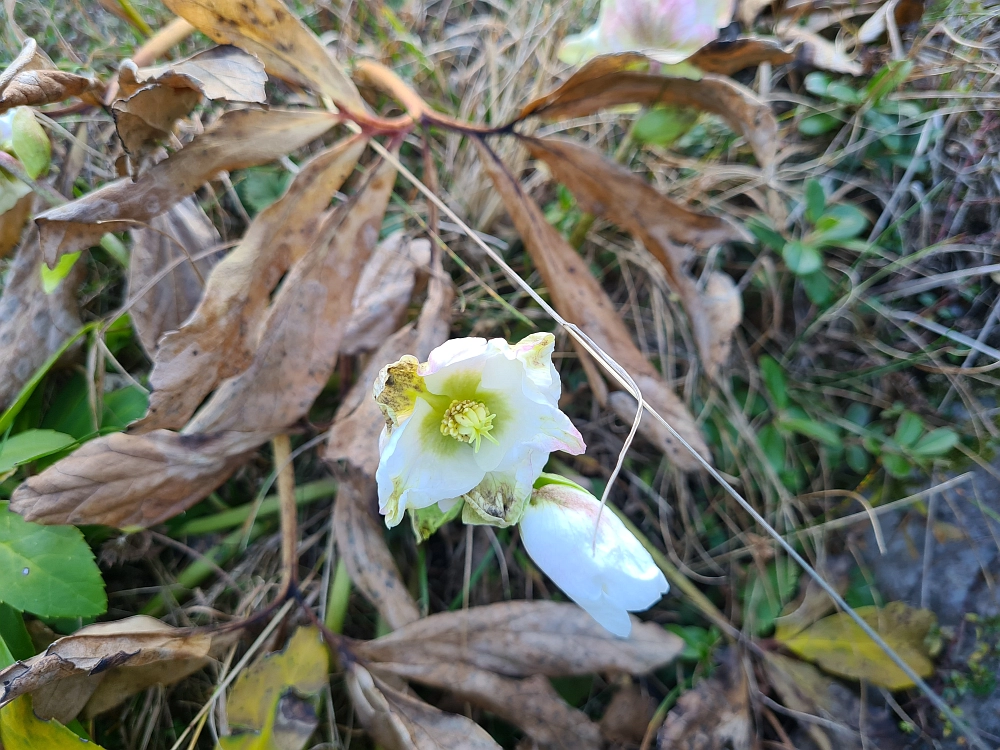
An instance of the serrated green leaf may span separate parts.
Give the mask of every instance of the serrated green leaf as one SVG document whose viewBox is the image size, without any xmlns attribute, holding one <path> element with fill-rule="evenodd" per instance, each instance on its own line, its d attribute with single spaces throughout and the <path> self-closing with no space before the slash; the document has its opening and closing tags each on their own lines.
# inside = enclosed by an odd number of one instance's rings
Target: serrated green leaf
<svg viewBox="0 0 1000 750">
<path fill-rule="evenodd" d="M 909 448 L 915 445 L 924 431 L 924 424 L 921 418 L 912 412 L 908 411 L 904 411 L 899 418 L 894 436 L 894 441 L 904 448 Z"/>
<path fill-rule="evenodd" d="M 842 448 L 842 443 L 837 430 L 829 425 L 809 419 L 793 418 L 783 418 L 780 423 L 782 427 L 790 431 L 815 440 L 833 448 Z"/>
<path fill-rule="evenodd" d="M 805 215 L 807 220 L 811 223 L 815 224 L 824 213 L 826 206 L 826 198 L 824 190 L 819 180 L 811 179 L 806 182 L 805 191 L 806 206 Z"/>
<path fill-rule="evenodd" d="M 26 172 L 32 179 L 36 179 L 48 170 L 51 159 L 51 144 L 47 135 L 35 115 L 32 109 L 25 107 L 16 107 L 11 117 L 11 142 L 14 153 L 24 166 Z"/>
<path fill-rule="evenodd" d="M 44 721 L 35 716 L 32 706 L 30 695 L 22 695 L 0 710 L 0 742 L 6 750 L 80 750 L 84 747 L 88 750 L 102 750 L 99 746 L 82 738 L 55 720 Z"/>
<path fill-rule="evenodd" d="M 817 248 L 797 239 L 786 244 L 782 251 L 782 256 L 789 269 L 794 273 L 801 276 L 811 274 L 821 269 L 823 264 L 821 255 Z"/>
<path fill-rule="evenodd" d="M 943 455 L 952 449 L 959 441 L 959 435 L 953 430 L 949 428 L 938 428 L 927 433 L 912 447 L 911 452 L 915 455 L 922 458 L 928 458 Z"/>
<path fill-rule="evenodd" d="M 107 599 L 102 578 L 92 552 L 79 530 L 71 526 L 45 526 L 28 522 L 8 509 L 8 503 L 0 503 L 0 601 L 17 609 L 45 617 L 88 617 L 104 613 L 107 608 Z"/>
<path fill-rule="evenodd" d="M 772 357 L 765 355 L 759 359 L 758 364 L 765 386 L 778 409 L 784 409 L 788 407 L 789 402 L 786 382 L 782 368 Z"/>
<path fill-rule="evenodd" d="M 5 442 L 0 438 L 0 475 L 22 464 L 28 463 L 36 459 L 63 450 L 77 441 L 72 436 L 51 430 L 43 429 L 32 429 L 8 438 Z"/>
</svg>

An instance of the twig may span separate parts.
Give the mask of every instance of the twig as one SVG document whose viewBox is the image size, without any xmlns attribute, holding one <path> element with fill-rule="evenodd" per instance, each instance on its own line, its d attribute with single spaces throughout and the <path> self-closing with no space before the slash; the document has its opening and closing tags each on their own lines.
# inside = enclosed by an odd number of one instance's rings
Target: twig
<svg viewBox="0 0 1000 750">
<path fill-rule="evenodd" d="M 277 479 L 280 511 L 282 581 L 281 590 L 283 595 L 295 589 L 297 582 L 297 543 L 298 539 L 297 524 L 297 506 L 295 498 L 295 488 L 294 471 L 291 459 L 291 449 L 290 440 L 287 434 L 282 434 L 272 438 L 273 458 L 278 475 Z"/>
</svg>

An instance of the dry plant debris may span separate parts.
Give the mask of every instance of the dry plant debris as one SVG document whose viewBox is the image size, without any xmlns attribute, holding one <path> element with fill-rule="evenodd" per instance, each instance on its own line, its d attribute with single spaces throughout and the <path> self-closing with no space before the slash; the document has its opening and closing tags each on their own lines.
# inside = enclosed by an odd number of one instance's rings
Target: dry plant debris
<svg viewBox="0 0 1000 750">
<path fill-rule="evenodd" d="M 564 7 L 428 5 L 293 8 L 280 0 L 164 0 L 165 8 L 101 1 L 96 22 L 42 0 L 5 4 L 7 64 L 0 80 L 0 748 L 137 747 L 300 748 L 370 742 L 385 748 L 748 748 L 806 734 L 817 747 L 902 746 L 905 731 L 984 744 L 939 704 L 964 684 L 934 671 L 940 645 L 954 636 L 926 608 L 880 601 L 861 575 L 825 563 L 892 502 L 920 508 L 908 485 L 968 459 L 983 463 L 1000 434 L 986 404 L 996 384 L 996 245 L 995 18 L 910 2 L 702 3 L 698 38 L 624 18 L 646 6 L 621 0 L 585 40 L 608 50 L 573 70 L 557 65 L 558 42 L 583 24 Z M 387 364 L 423 363 L 482 337 L 546 343 L 545 364 L 557 378 L 545 393 L 587 439 L 586 455 L 552 455 L 569 495 L 610 494 L 609 524 L 636 543 L 632 574 L 589 600 L 563 575 L 534 552 L 524 508 L 544 495 L 466 494 L 458 505 L 404 505 L 413 533 L 384 530 L 378 494 L 396 407 L 371 395 Z M 751 523 L 750 516 L 701 470 L 711 465 L 802 552 L 921 679 L 915 682 Z M 678 593 L 639 619 L 622 603 L 620 639 L 574 603 L 611 601 L 649 571 Z M 455 398 L 445 436 L 488 450 L 499 411 Z M 884 715 L 868 714 L 866 684 L 888 690 Z M 613 40 L 615 18 L 640 36 Z"/>
</svg>

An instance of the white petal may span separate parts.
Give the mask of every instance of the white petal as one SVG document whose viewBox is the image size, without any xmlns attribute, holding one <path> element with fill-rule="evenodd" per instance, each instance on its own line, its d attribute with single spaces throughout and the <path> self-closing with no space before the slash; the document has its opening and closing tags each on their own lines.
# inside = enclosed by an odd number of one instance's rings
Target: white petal
<svg viewBox="0 0 1000 750">
<path fill-rule="evenodd" d="M 597 601 L 603 593 L 598 563 L 591 552 L 592 525 L 585 516 L 567 511 L 563 506 L 550 502 L 536 502 L 533 498 L 520 523 L 521 535 L 524 546 L 531 558 L 548 577 L 576 603 Z"/>
<path fill-rule="evenodd" d="M 440 501 L 458 497 L 478 485 L 485 473 L 477 466 L 472 447 L 440 434 L 437 421 L 430 406 L 419 398 L 412 417 L 393 431 L 382 453 L 376 476 L 379 491 L 380 509 L 387 516 L 386 523 L 391 526 L 398 523 L 407 507 L 422 508 Z"/>
<path fill-rule="evenodd" d="M 431 391 L 435 393 L 442 393 L 438 389 L 450 373 L 459 369 L 480 372 L 486 359 L 488 342 L 485 338 L 471 337 L 448 340 L 430 352 L 427 362 L 420 365 L 418 371 Z"/>
<path fill-rule="evenodd" d="M 630 634 L 632 625 L 630 616 L 626 610 L 614 601 L 607 595 L 602 593 L 596 600 L 579 600 L 575 602 L 586 611 L 602 626 L 616 636 L 626 639 Z"/>
</svg>

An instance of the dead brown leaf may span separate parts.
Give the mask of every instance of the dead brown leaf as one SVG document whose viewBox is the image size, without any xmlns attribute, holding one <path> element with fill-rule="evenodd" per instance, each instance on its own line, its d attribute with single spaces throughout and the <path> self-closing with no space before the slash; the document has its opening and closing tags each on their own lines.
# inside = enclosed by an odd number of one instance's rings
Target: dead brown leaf
<svg viewBox="0 0 1000 750">
<path fill-rule="evenodd" d="M 601 718 L 599 726 L 602 737 L 609 742 L 626 743 L 637 745 L 641 744 L 649 723 L 652 719 L 656 709 L 656 702 L 636 684 L 630 683 L 615 693 Z"/>
<path fill-rule="evenodd" d="M 177 120 L 188 115 L 201 100 L 201 94 L 192 88 L 174 88 L 158 85 L 148 85 L 138 89 L 127 98 L 115 101 L 111 108 L 118 135 L 126 151 L 133 159 L 137 159 L 149 147 L 169 137 Z"/>
<path fill-rule="evenodd" d="M 119 75 L 119 82 L 122 93 L 128 96 L 140 87 L 157 84 L 176 89 L 192 89 L 209 99 L 236 102 L 266 102 L 264 86 L 267 79 L 263 64 L 254 56 L 232 46 L 224 45 L 203 51 L 184 59 L 164 65 L 140 68 L 130 61 L 123 62 Z"/>
<path fill-rule="evenodd" d="M 352 582 L 376 608 L 390 628 L 395 630 L 418 620 L 421 614 L 401 577 L 398 569 L 385 541 L 383 525 L 377 520 L 377 489 L 373 476 L 366 476 L 356 469 L 350 468 L 339 477 L 337 498 L 334 507 L 333 523 L 338 552 L 345 563 Z"/>
<path fill-rule="evenodd" d="M 358 277 L 375 244 L 396 175 L 392 167 L 384 163 L 372 171 L 364 187 L 336 215 L 327 218 L 312 249 L 290 269 L 281 288 L 261 322 L 257 349 L 247 369 L 224 382 L 180 435 L 163 429 L 140 435 L 115 434 L 96 439 L 22 484 L 12 495 L 11 510 L 42 523 L 95 523 L 120 527 L 148 526 L 169 518 L 206 496 L 232 473 L 251 451 L 304 416 L 332 373 Z"/>
<path fill-rule="evenodd" d="M 799 58 L 804 62 L 818 68 L 857 76 L 862 74 L 864 70 L 861 63 L 848 57 L 846 53 L 835 44 L 816 33 L 791 22 L 783 22 L 776 27 L 775 32 L 781 39 L 787 42 L 796 42 L 800 44 Z"/>
<path fill-rule="evenodd" d="M 757 66 L 765 62 L 775 65 L 792 62 L 795 58 L 778 40 L 763 38 L 739 38 L 731 41 L 715 41 L 703 47 L 686 61 L 706 72 L 726 76 L 730 76 L 744 69 Z M 746 7 L 746 3 L 740 3 L 740 10 Z"/>
<path fill-rule="evenodd" d="M 40 229 L 44 260 L 52 267 L 63 254 L 95 245 L 105 232 L 129 230 L 167 211 L 170 207 L 191 194 L 220 171 L 243 168 L 272 161 L 310 142 L 334 126 L 339 121 L 336 116 L 321 111 L 240 110 L 226 113 L 201 135 L 179 151 L 152 167 L 135 181 L 125 178 L 114 181 L 76 200 L 40 214 L 35 220 Z"/>
<path fill-rule="evenodd" d="M 78 96 L 90 90 L 98 87 L 98 82 L 93 78 L 57 70 L 22 70 L 13 77 L 0 93 L 0 113 L 18 106 L 38 106 L 59 102 L 71 97 Z"/>
<path fill-rule="evenodd" d="M 175 628 L 150 617 L 136 616 L 114 622 L 91 625 L 54 642 L 38 655 L 0 671 L 0 707 L 22 695 L 31 693 L 36 714 L 43 719 L 55 718 L 63 724 L 82 713 L 84 718 L 89 718 L 118 705 L 128 697 L 155 684 L 172 684 L 208 664 L 213 651 L 231 641 L 233 634 L 213 634 L 200 630 Z"/>
<path fill-rule="evenodd" d="M 695 689 L 684 693 L 670 712 L 658 735 L 657 746 L 660 750 L 750 750 L 753 746 L 753 725 L 750 713 L 749 683 L 733 651 L 729 659 L 710 679 L 702 681 Z"/>
<path fill-rule="evenodd" d="M 518 121 L 533 115 L 551 121 L 582 117 L 604 109 L 635 103 L 647 105 L 662 104 L 693 108 L 718 115 L 734 130 L 745 137 L 762 167 L 771 164 L 776 154 L 778 126 L 769 106 L 758 99 L 752 91 L 726 77 L 707 73 L 698 81 L 649 73 L 649 59 L 634 53 L 598 57 L 583 66 L 556 90 L 528 104 L 519 115 Z"/>
<path fill-rule="evenodd" d="M 30 229 L 13 260 L 0 300 L 0 410 L 5 409 L 38 368 L 72 336 L 81 328 L 76 298 L 76 289 L 82 279 L 83 263 L 78 263 L 50 294 L 43 292 L 41 275 L 42 261 L 37 231 Z"/>
<path fill-rule="evenodd" d="M 164 430 L 158 430 L 144 435 L 112 434 L 89 441 L 74 452 L 20 485 L 13 494 L 10 508 L 31 521 L 50 524 L 100 524 L 121 528 L 150 526 L 168 518 L 206 496 L 228 478 L 256 447 L 270 438 L 270 433 L 220 433 L 209 435 L 183 435 Z"/>
<path fill-rule="evenodd" d="M 457 747 L 466 750 L 499 750 L 500 746 L 477 724 L 463 716 L 443 712 L 416 698 L 396 690 L 358 664 L 349 664 L 347 675 L 347 683 L 357 717 L 375 741 L 388 750 L 452 750 Z"/>
<path fill-rule="evenodd" d="M 550 676 L 580 675 L 601 672 L 644 674 L 671 662 L 684 648 L 680 638 L 653 623 L 641 623 L 634 617 L 632 632 L 628 639 L 615 638 L 583 610 L 572 604 L 547 601 L 517 601 L 492 604 L 461 611 L 439 613 L 417 621 L 375 640 L 356 644 L 354 651 L 361 659 L 384 664 L 425 665 L 463 662 L 473 667 L 512 677 L 521 677 L 539 674 Z"/>
<path fill-rule="evenodd" d="M 218 254 L 205 255 L 221 242 L 219 233 L 194 197 L 188 197 L 165 213 L 152 219 L 148 228 L 134 230 L 129 270 L 129 297 L 131 319 L 142 346 L 151 358 L 155 357 L 159 339 L 165 332 L 178 330 L 201 299 L 208 275 L 218 260 Z"/>
<path fill-rule="evenodd" d="M 162 428 L 179 429 L 188 421 L 200 403 L 222 380 L 244 371 L 253 359 L 261 326 L 272 291 L 290 266 L 310 250 L 320 231 L 320 214 L 352 171 L 365 146 L 363 138 L 349 138 L 311 159 L 290 184 L 284 196 L 259 214 L 249 227 L 241 243 L 213 269 L 200 302 L 193 315 L 177 330 L 164 337 L 157 352 L 150 381 L 153 388 L 148 415 L 134 427 L 139 433 Z"/>
<path fill-rule="evenodd" d="M 632 335 L 615 309 L 613 303 L 579 256 L 560 233 L 547 222 L 537 204 L 528 196 L 492 150 L 480 140 L 476 140 L 482 162 L 504 202 L 518 231 L 544 280 L 556 308 L 567 320 L 576 324 L 633 377 L 647 401 L 694 449 L 708 460 L 710 455 L 691 414 L 632 341 Z M 682 470 L 695 470 L 701 465 L 676 439 L 646 414 L 642 422 L 643 433 Z M 607 392 L 594 364 L 586 353 L 580 352 L 595 396 L 601 404 L 608 402 Z"/>
<path fill-rule="evenodd" d="M 268 71 L 279 78 L 313 90 L 352 110 L 363 112 L 365 105 L 353 83 L 312 32 L 291 11 L 281 0 L 256 0 L 253 4 L 236 0 L 164 0 L 167 7 L 218 43 L 235 45 L 258 57 Z"/>
<path fill-rule="evenodd" d="M 730 278 L 720 273 L 711 274 L 704 294 L 683 267 L 690 255 L 685 245 L 706 248 L 721 242 L 751 240 L 747 232 L 723 219 L 695 212 L 663 196 L 640 177 L 588 148 L 567 140 L 524 138 L 523 141 L 531 155 L 546 162 L 556 180 L 569 187 L 585 210 L 593 214 L 605 216 L 638 238 L 663 267 L 669 284 L 680 296 L 691 325 L 703 364 L 710 377 L 715 378 L 728 357 L 732 333 L 742 320 L 742 302 Z"/>
<path fill-rule="evenodd" d="M 0 259 L 4 258 L 18 245 L 34 205 L 34 194 L 30 193 L 18 199 L 14 206 L 0 214 Z"/>
<path fill-rule="evenodd" d="M 555 750 L 595 750 L 601 747 L 600 729 L 583 712 L 566 704 L 546 677 L 538 675 L 524 679 L 508 678 L 458 662 L 453 661 L 427 664 L 373 664 L 368 666 L 380 673 L 385 672 L 417 683 L 451 692 L 458 698 L 492 713 L 524 730 L 537 745 Z"/>
<path fill-rule="evenodd" d="M 331 463 L 345 459 L 369 477 L 374 478 L 379 460 L 378 439 L 384 424 L 384 417 L 372 397 L 372 386 L 379 370 L 387 363 L 396 361 L 405 354 L 411 354 L 424 362 L 431 351 L 447 339 L 450 327 L 450 311 L 453 294 L 450 282 L 444 274 L 439 257 L 434 260 L 428 284 L 427 298 L 415 325 L 405 326 L 388 338 L 371 357 L 367 366 L 356 383 L 343 399 L 331 426 L 325 460 Z"/>
<path fill-rule="evenodd" d="M 413 239 L 400 230 L 381 242 L 363 271 L 354 295 L 353 310 L 341 348 L 342 355 L 353 355 L 377 349 L 399 328 L 407 309 L 419 269 L 426 269 L 431 257 L 430 242 L 425 239 Z"/>
</svg>

